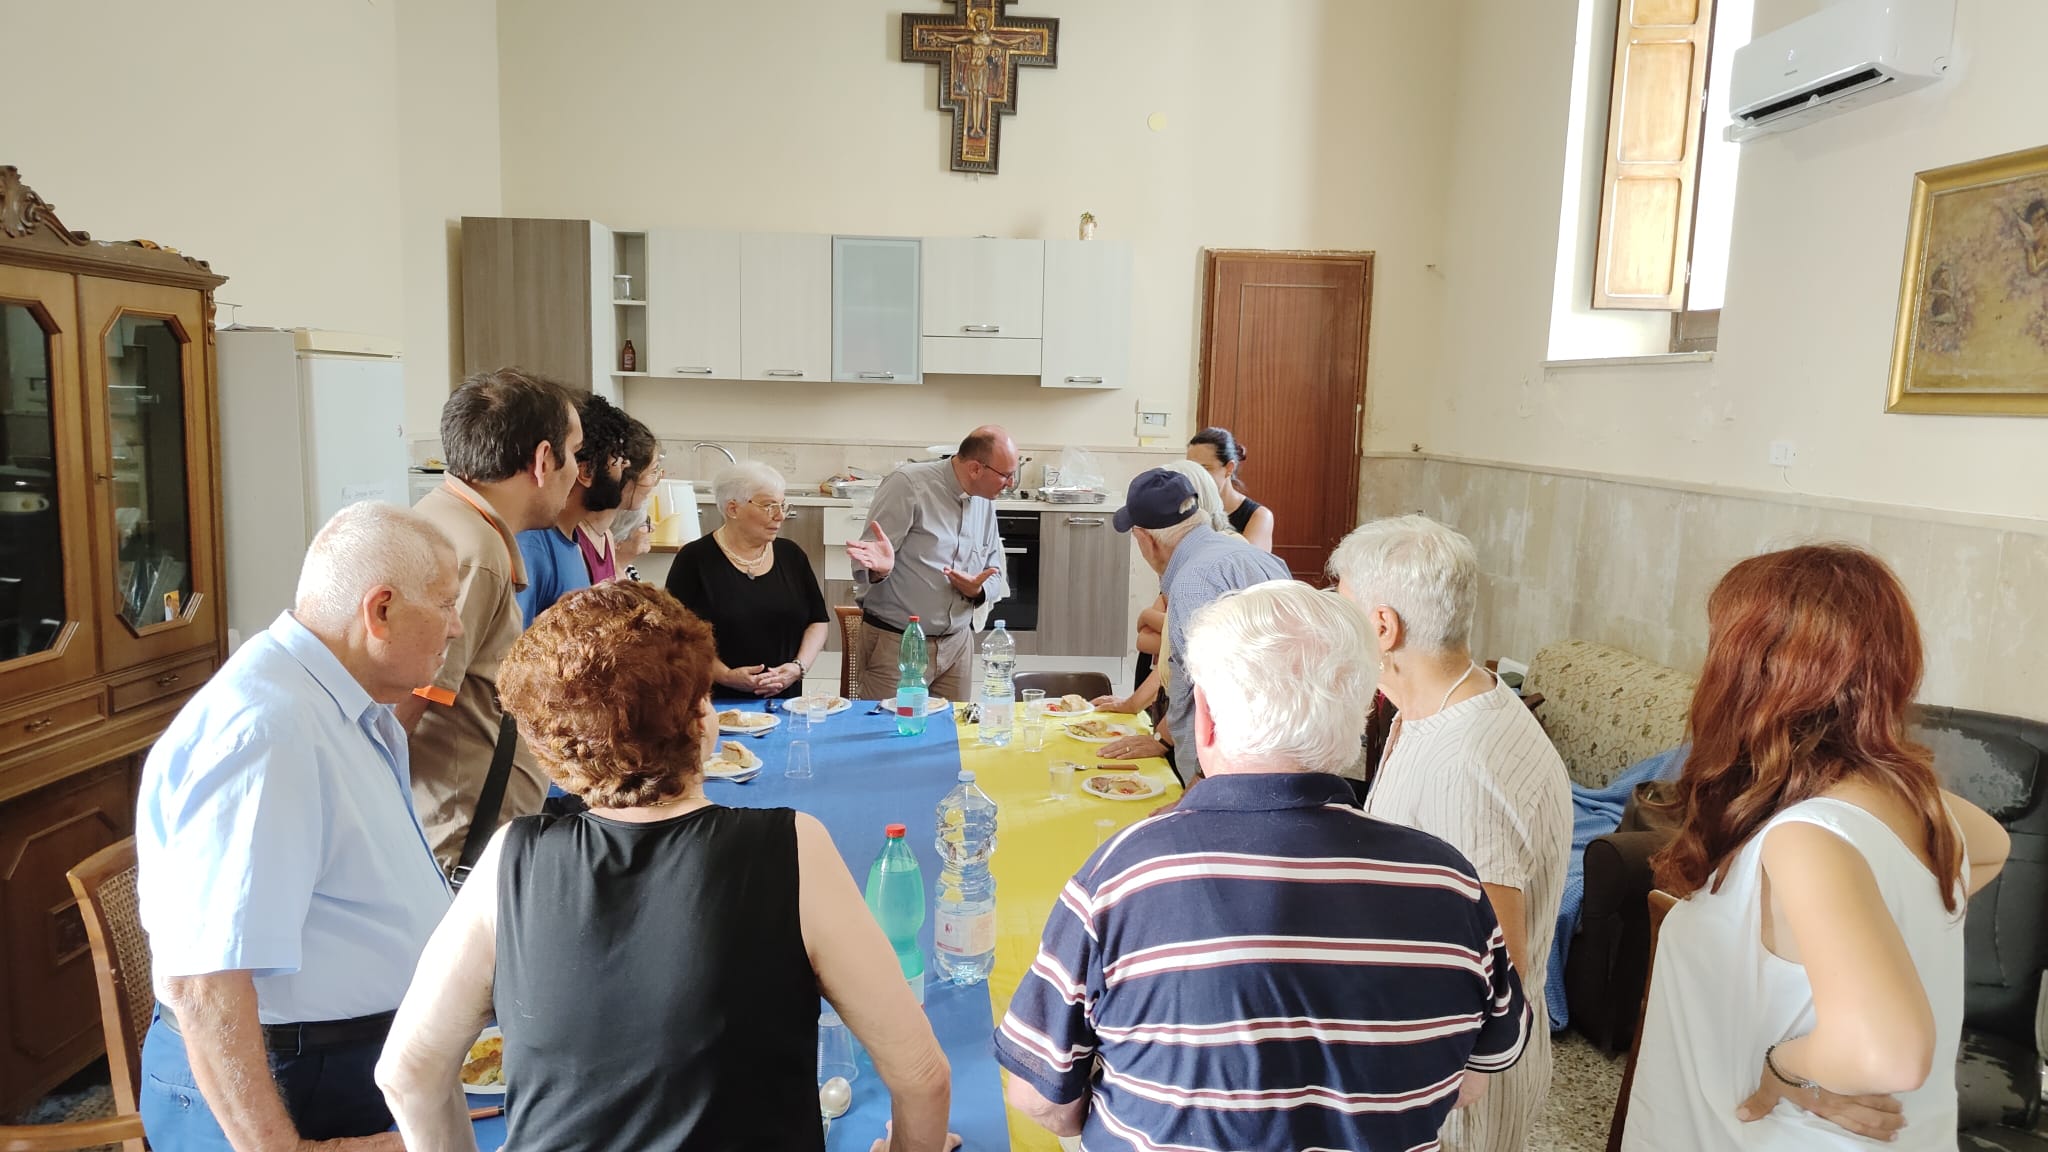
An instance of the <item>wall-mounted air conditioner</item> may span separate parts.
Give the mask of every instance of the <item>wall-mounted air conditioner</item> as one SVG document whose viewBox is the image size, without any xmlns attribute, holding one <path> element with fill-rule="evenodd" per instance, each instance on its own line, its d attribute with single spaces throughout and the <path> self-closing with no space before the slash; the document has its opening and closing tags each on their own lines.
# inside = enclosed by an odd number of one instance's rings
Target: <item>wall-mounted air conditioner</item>
<svg viewBox="0 0 2048 1152">
<path fill-rule="evenodd" d="M 1728 141 L 1741 141 L 1763 134 L 1790 130 L 1836 114 L 1932 84 L 1948 71 L 1956 0 L 1839 0 L 1815 14 L 1757 38 L 1735 51 L 1730 90 L 1731 122 L 1724 134 Z"/>
</svg>

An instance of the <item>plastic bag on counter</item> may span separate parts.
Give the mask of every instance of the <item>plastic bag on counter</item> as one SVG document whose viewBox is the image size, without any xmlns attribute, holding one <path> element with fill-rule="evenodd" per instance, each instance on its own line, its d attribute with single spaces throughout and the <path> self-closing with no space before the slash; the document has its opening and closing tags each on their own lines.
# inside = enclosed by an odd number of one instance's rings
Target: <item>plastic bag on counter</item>
<svg viewBox="0 0 2048 1152">
<path fill-rule="evenodd" d="M 1091 489 L 1100 491 L 1105 489 L 1105 476 L 1099 463 L 1093 455 L 1085 449 L 1074 446 L 1066 446 L 1061 451 L 1058 461 L 1058 479 L 1056 484 L 1048 482 L 1046 486 L 1064 489 Z"/>
</svg>

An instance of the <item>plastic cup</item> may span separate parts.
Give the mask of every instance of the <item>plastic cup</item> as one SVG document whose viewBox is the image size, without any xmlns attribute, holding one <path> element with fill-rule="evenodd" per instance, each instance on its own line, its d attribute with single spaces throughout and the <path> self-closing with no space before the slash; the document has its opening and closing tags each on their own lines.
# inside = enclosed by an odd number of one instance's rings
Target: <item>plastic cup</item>
<svg viewBox="0 0 2048 1152">
<path fill-rule="evenodd" d="M 789 744 L 787 766 L 784 773 L 785 778 L 806 780 L 813 778 L 813 772 L 809 745 L 806 741 L 794 740 Z"/>
<path fill-rule="evenodd" d="M 1042 752 L 1045 746 L 1046 732 L 1046 724 L 1041 720 L 1034 718 L 1024 722 L 1021 730 L 1022 750 L 1029 752 Z"/>
<path fill-rule="evenodd" d="M 1077 765 L 1068 761 L 1055 761 L 1049 766 L 1050 784 L 1050 800 L 1061 801 L 1072 799 L 1074 792 L 1074 776 Z"/>
<path fill-rule="evenodd" d="M 853 1044 L 849 1030 L 834 1010 L 826 1009 L 820 1016 L 818 1034 L 818 1080 L 821 1087 L 835 1077 L 850 1083 L 858 1078 L 858 1070 L 854 1055 Z"/>
<path fill-rule="evenodd" d="M 1044 712 L 1045 689 L 1024 689 L 1019 691 L 1019 699 L 1022 706 L 1022 713 L 1020 718 L 1026 722 L 1036 721 L 1042 719 Z"/>
<path fill-rule="evenodd" d="M 1095 821 L 1096 839 L 1096 846 L 1100 847 L 1116 834 L 1116 824 L 1114 820 L 1109 818 L 1102 818 Z"/>
</svg>

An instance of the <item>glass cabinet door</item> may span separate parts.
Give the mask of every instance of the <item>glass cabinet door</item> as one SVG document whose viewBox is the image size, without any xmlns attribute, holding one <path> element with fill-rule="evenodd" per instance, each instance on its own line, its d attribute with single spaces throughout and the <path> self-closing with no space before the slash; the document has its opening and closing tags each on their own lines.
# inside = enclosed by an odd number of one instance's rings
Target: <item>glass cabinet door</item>
<svg viewBox="0 0 2048 1152">
<path fill-rule="evenodd" d="M 77 326 L 73 277 L 62 274 L 0 265 L 0 695 L 17 698 L 92 672 L 89 553 L 76 351 Z"/>
<path fill-rule="evenodd" d="M 80 297 L 88 335 L 86 385 L 96 413 L 96 485 L 101 497 L 96 529 L 101 534 L 100 591 L 110 622 L 102 629 L 102 646 L 110 668 L 156 658 L 200 645 L 209 640 L 218 598 L 212 557 L 212 494 L 207 463 L 210 441 L 198 292 L 82 277 Z"/>
</svg>

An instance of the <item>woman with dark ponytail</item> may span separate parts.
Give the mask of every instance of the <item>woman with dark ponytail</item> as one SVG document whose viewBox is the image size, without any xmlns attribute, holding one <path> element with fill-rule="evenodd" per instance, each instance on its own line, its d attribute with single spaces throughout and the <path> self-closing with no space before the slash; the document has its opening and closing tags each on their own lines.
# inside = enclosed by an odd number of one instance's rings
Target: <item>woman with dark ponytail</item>
<svg viewBox="0 0 2048 1152">
<path fill-rule="evenodd" d="M 1246 495 L 1238 478 L 1239 465 L 1247 458 L 1247 452 L 1227 428 L 1210 427 L 1202 430 L 1191 439 L 1186 455 L 1188 460 L 1200 465 L 1215 479 L 1231 526 L 1250 543 L 1269 553 L 1273 550 L 1274 517 L 1272 511 Z"/>
</svg>

